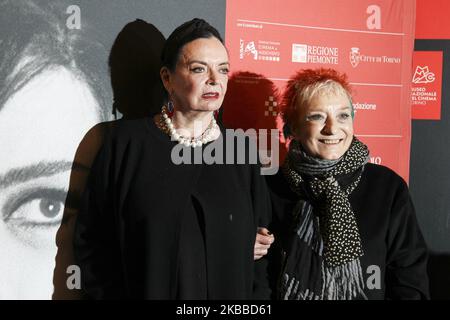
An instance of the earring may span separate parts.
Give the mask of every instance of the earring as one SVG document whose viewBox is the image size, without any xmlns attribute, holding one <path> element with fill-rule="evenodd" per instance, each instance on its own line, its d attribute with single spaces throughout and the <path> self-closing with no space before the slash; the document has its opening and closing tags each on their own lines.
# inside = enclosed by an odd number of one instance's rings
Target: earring
<svg viewBox="0 0 450 320">
<path fill-rule="evenodd" d="M 171 88 L 170 91 L 168 95 L 168 99 L 167 108 L 168 112 L 171 113 L 174 111 L 174 105 L 172 99 L 173 101 L 172 97 L 174 92 Z"/>
<path fill-rule="evenodd" d="M 171 113 L 173 112 L 174 108 L 174 107 L 173 103 L 170 99 L 167 104 L 168 112 Z"/>
</svg>

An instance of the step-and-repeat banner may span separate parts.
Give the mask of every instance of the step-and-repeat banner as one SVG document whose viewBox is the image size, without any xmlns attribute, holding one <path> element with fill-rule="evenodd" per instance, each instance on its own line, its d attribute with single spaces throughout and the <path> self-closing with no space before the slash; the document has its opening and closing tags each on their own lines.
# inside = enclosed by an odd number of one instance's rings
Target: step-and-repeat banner
<svg viewBox="0 0 450 320">
<path fill-rule="evenodd" d="M 228 0 L 226 14 L 226 42 L 229 52 L 232 72 L 223 115 L 224 123 L 235 128 L 280 128 L 280 162 L 286 153 L 286 142 L 281 134 L 282 122 L 279 115 L 278 103 L 286 82 L 298 69 L 323 67 L 336 69 L 347 74 L 353 89 L 353 100 L 355 111 L 355 134 L 370 147 L 371 162 L 388 166 L 408 181 L 410 147 L 412 56 L 414 40 L 415 1 L 405 0 L 383 0 L 377 1 L 355 0 L 332 0 L 310 1 L 305 0 L 263 1 L 250 1 Z"/>
</svg>

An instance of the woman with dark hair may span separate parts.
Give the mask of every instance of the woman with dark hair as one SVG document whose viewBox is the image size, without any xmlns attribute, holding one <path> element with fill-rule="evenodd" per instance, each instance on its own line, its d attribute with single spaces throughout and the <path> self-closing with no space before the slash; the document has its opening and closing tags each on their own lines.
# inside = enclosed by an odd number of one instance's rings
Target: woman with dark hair
<svg viewBox="0 0 450 320">
<path fill-rule="evenodd" d="M 103 74 L 99 68 L 99 60 L 107 54 L 101 43 L 86 35 L 90 30 L 86 23 L 82 30 L 71 30 L 66 27 L 65 8 L 61 3 L 53 4 L 31 1 L 11 1 L 0 1 L 0 148 L 2 155 L 0 166 L 0 208 L 1 212 L 0 227 L 0 253 L 2 257 L 0 265 L 0 299 L 50 299 L 53 291 L 53 274 L 56 250 L 55 235 L 62 218 L 73 158 L 79 142 L 87 130 L 97 123 L 107 119 L 109 107 L 105 108 L 109 99 L 107 71 L 106 65 Z"/>
<path fill-rule="evenodd" d="M 386 167 L 369 163 L 369 148 L 354 136 L 353 128 L 354 114 L 350 87 L 345 75 L 331 69 L 300 70 L 288 82 L 281 106 L 287 136 L 291 138 L 288 154 L 282 169 L 274 176 L 267 176 L 273 207 L 273 231 L 278 240 L 271 254 L 276 265 L 277 293 L 279 299 L 307 300 L 382 299 L 423 299 L 428 297 L 427 258 L 427 249 L 417 222 L 408 187 L 401 177 Z"/>
<path fill-rule="evenodd" d="M 93 165 L 77 221 L 74 243 L 75 256 L 81 269 L 82 288 L 89 297 L 95 299 L 133 298 L 138 299 L 235 299 L 268 298 L 270 294 L 265 274 L 266 258 L 253 262 L 253 251 L 257 226 L 267 227 L 270 207 L 269 196 L 258 164 L 236 161 L 249 156 L 250 143 L 247 139 L 242 150 L 234 148 L 224 136 L 226 131 L 215 121 L 214 114 L 221 106 L 227 87 L 229 65 L 227 51 L 217 30 L 202 19 L 193 19 L 176 28 L 166 41 L 162 55 L 161 79 L 165 89 L 165 103 L 156 116 L 142 119 L 117 121 L 109 133 Z M 223 155 L 228 161 L 207 161 L 204 155 L 209 152 L 212 157 Z M 178 162 L 180 153 L 186 161 Z"/>
</svg>

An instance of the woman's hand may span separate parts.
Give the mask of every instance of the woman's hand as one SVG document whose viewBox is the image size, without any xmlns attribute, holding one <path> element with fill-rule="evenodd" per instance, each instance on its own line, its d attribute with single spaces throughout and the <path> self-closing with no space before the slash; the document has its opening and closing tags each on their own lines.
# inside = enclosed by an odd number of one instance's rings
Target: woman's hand
<svg viewBox="0 0 450 320">
<path fill-rule="evenodd" d="M 275 239 L 274 238 L 273 234 L 270 233 L 268 229 L 264 228 L 258 228 L 258 233 L 257 231 L 254 249 L 254 260 L 257 260 L 261 258 L 268 253 L 268 250 Z"/>
</svg>

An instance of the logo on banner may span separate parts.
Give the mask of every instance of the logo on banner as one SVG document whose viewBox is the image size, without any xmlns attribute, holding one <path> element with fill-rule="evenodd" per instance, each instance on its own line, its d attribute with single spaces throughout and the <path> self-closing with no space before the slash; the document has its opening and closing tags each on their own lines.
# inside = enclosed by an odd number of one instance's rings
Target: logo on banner
<svg viewBox="0 0 450 320">
<path fill-rule="evenodd" d="M 256 48 L 255 43 L 254 41 L 248 42 L 249 43 L 245 44 L 244 40 L 240 39 L 240 59 L 243 59 L 245 55 L 252 55 L 254 60 L 257 60 L 258 58 L 258 52 Z"/>
<path fill-rule="evenodd" d="M 265 116 L 277 116 L 278 112 L 276 111 L 277 107 L 277 101 L 274 101 L 274 97 L 269 95 L 268 100 L 265 101 L 265 105 L 267 109 L 265 111 Z"/>
<path fill-rule="evenodd" d="M 279 48 L 280 44 L 279 42 L 258 40 L 259 41 L 251 41 L 247 42 L 240 38 L 240 54 L 239 52 L 240 59 L 244 59 L 247 56 L 251 56 L 255 60 L 262 60 L 278 62 L 280 61 L 280 52 Z"/>
<path fill-rule="evenodd" d="M 441 119 L 442 99 L 442 85 L 443 51 L 414 51 L 413 58 L 414 73 L 412 79 L 411 89 L 412 111 L 412 119 L 430 119 L 437 120 Z"/>
<path fill-rule="evenodd" d="M 421 84 L 431 83 L 435 81 L 436 77 L 434 73 L 430 71 L 429 72 L 429 67 L 427 66 L 422 67 L 418 65 L 413 76 L 412 82 L 416 84 L 418 84 L 423 83 Z"/>
<path fill-rule="evenodd" d="M 350 62 L 353 67 L 356 68 L 358 65 L 359 64 L 361 55 L 360 56 L 359 48 L 355 47 L 352 47 L 350 53 Z"/>
<path fill-rule="evenodd" d="M 306 63 L 307 61 L 308 54 L 307 53 L 308 46 L 304 44 L 293 44 L 292 47 L 292 62 L 295 62 Z"/>
<path fill-rule="evenodd" d="M 329 64 L 338 64 L 338 48 L 332 47 L 315 46 L 311 45 L 303 44 L 297 44 L 293 43 L 292 46 L 292 62 L 304 63 L 308 63 Z"/>
<path fill-rule="evenodd" d="M 384 55 L 382 56 L 373 56 L 365 55 L 360 52 L 360 48 L 356 47 L 352 47 L 350 50 L 349 59 L 351 64 L 353 68 L 355 68 L 362 63 L 373 63 L 396 64 L 400 64 L 401 62 L 401 58 L 397 57 L 389 57 Z"/>
</svg>

